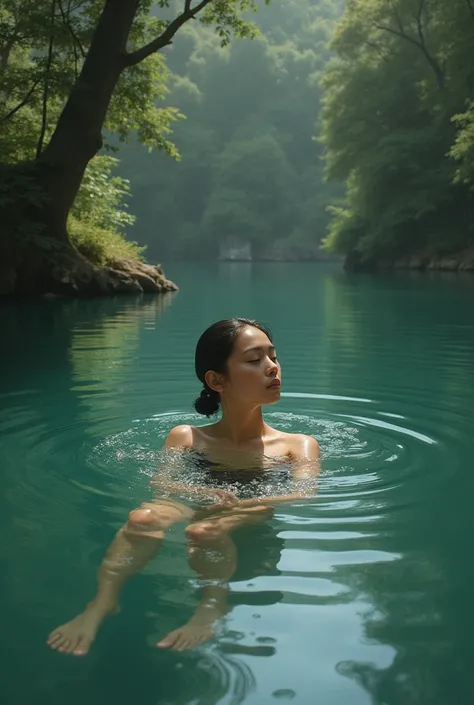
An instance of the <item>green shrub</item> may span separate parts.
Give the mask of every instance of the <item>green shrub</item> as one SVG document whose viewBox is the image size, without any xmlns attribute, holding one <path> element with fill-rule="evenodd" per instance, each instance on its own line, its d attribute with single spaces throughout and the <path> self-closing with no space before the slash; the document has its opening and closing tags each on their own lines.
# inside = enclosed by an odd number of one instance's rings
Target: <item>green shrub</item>
<svg viewBox="0 0 474 705">
<path fill-rule="evenodd" d="M 100 227 L 88 220 L 80 220 L 70 215 L 68 227 L 71 240 L 77 249 L 90 261 L 101 266 L 113 264 L 114 260 L 126 259 L 144 261 L 142 254 L 146 248 L 138 245 L 135 241 L 128 241 L 123 234 Z"/>
</svg>

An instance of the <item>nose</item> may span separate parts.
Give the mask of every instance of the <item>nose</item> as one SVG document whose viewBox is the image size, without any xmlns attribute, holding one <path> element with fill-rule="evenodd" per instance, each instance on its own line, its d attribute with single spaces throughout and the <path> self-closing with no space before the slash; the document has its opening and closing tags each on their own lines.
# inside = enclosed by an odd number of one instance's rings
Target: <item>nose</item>
<svg viewBox="0 0 474 705">
<path fill-rule="evenodd" d="M 277 362 L 276 362 L 270 358 L 268 358 L 268 363 L 267 374 L 270 376 L 275 374 L 278 370 L 278 366 Z"/>
</svg>

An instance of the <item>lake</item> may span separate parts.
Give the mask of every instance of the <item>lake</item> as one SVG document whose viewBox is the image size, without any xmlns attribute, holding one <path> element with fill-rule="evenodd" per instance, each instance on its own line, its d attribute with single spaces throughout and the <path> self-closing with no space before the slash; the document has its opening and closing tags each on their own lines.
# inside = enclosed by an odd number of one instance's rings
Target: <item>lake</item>
<svg viewBox="0 0 474 705">
<path fill-rule="evenodd" d="M 280 701 L 308 705 L 462 705 L 472 702 L 474 493 L 474 276 L 436 273 L 346 274 L 335 265 L 250 263 L 170 264 L 164 269 L 181 291 L 159 298 L 119 298 L 112 300 L 3 303 L 0 314 L 3 341 L 0 396 L 0 453 L 3 491 L 0 496 L 2 657 L 0 701 L 6 705 L 40 702 L 74 705 L 269 705 Z M 190 616 L 199 596 L 186 560 L 183 527 L 173 529 L 159 557 L 126 585 L 119 613 L 106 622 L 89 654 L 82 659 L 56 653 L 44 645 L 48 632 L 80 611 L 94 592 L 96 571 L 107 546 L 131 509 L 150 498 L 148 482 L 167 431 L 178 423 L 205 423 L 191 408 L 201 386 L 194 376 L 194 348 L 201 331 L 215 320 L 232 316 L 258 318 L 271 328 L 282 367 L 283 393 L 280 403 L 265 410 L 267 422 L 283 429 L 312 434 L 320 441 L 324 464 L 317 498 L 302 504 L 280 505 L 263 543 L 248 529 L 237 543 L 243 560 L 261 552 L 251 575 L 236 576 L 231 585 L 232 608 L 213 641 L 186 653 L 157 651 L 153 643 Z"/>
</svg>

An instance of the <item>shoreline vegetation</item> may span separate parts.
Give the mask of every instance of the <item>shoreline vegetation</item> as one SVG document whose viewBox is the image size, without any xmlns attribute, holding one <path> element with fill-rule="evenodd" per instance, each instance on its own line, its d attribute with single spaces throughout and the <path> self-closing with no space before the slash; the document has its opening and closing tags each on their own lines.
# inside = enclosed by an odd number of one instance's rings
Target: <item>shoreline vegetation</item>
<svg viewBox="0 0 474 705">
<path fill-rule="evenodd" d="M 436 0 L 284 0 L 259 9 L 254 22 L 248 21 L 254 0 L 171 0 L 163 5 L 132 0 L 87 0 L 65 13 L 61 4 L 50 0 L 7 0 L 0 22 L 0 297 L 43 296 L 91 297 L 172 292 L 178 288 L 153 261 L 337 262 L 347 271 L 374 272 L 392 270 L 474 272 L 474 121 L 473 2 Z"/>
</svg>

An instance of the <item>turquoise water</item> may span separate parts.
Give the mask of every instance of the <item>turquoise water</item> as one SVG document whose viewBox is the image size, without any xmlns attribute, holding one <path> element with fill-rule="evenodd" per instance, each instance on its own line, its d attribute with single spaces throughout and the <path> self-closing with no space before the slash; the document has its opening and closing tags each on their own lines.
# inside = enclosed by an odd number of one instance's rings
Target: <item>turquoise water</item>
<svg viewBox="0 0 474 705">
<path fill-rule="evenodd" d="M 180 293 L 159 299 L 8 304 L 0 309 L 3 338 L 0 399 L 0 449 L 3 489 L 0 497 L 2 658 L 0 702 L 10 705 L 38 702 L 78 705 L 192 705 L 292 702 L 301 705 L 467 705 L 472 701 L 473 570 L 474 278 L 450 275 L 347 276 L 336 268 L 313 265 L 224 264 L 168 266 L 167 274 L 181 285 Z M 283 372 L 282 402 L 265 413 L 269 422 L 284 429 L 314 434 L 320 441 L 324 458 L 319 495 L 305 505 L 282 505 L 266 531 L 246 529 L 237 537 L 241 562 L 232 585 L 232 609 L 214 642 L 184 654 L 156 651 L 152 643 L 188 619 L 197 600 L 193 576 L 186 564 L 182 528 L 173 530 L 159 558 L 126 586 L 120 613 L 105 624 L 89 656 L 79 659 L 52 652 L 43 643 L 50 630 L 80 611 L 95 589 L 95 572 L 106 547 L 130 509 L 149 498 L 148 480 L 167 431 L 178 422 L 201 421 L 192 412 L 192 401 L 200 389 L 193 372 L 194 343 L 206 325 L 231 314 L 261 318 L 272 327 Z"/>
</svg>

